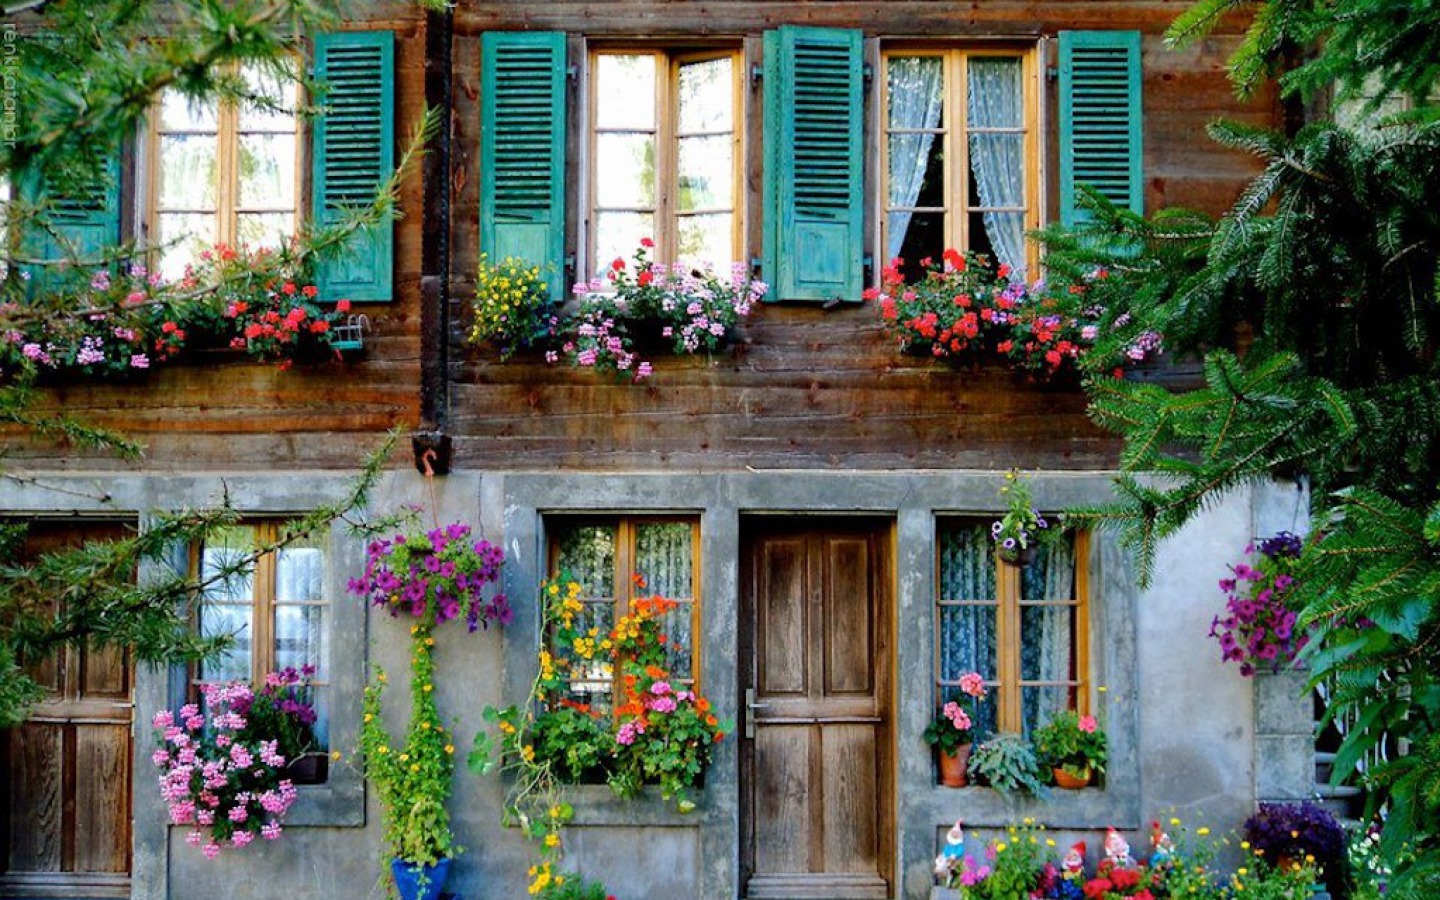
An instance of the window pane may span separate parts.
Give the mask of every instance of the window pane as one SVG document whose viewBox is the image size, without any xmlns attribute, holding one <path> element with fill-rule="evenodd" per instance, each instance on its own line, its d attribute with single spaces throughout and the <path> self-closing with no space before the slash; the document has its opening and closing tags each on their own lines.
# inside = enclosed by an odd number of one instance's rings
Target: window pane
<svg viewBox="0 0 1440 900">
<path fill-rule="evenodd" d="M 295 221 L 293 212 L 279 213 L 245 213 L 237 214 L 237 239 L 239 243 L 252 249 L 267 247 L 278 247 L 293 235 Z"/>
<path fill-rule="evenodd" d="M 686 599 L 694 596 L 692 571 L 693 557 L 692 527 L 688 523 L 676 522 L 642 523 L 636 526 L 636 571 L 646 579 L 646 593 L 659 595 L 672 599 Z"/>
<path fill-rule="evenodd" d="M 596 157 L 596 202 L 598 207 L 653 207 L 655 203 L 656 174 L 655 169 L 655 141 L 652 135 L 618 134 L 599 134 L 597 138 Z"/>
<path fill-rule="evenodd" d="M 729 209 L 733 207 L 733 144 L 730 135 L 721 136 L 682 138 L 678 144 L 678 184 L 677 199 L 678 209 L 683 212 L 699 209 Z"/>
<path fill-rule="evenodd" d="M 1021 128 L 1024 124 L 1023 70 L 1021 60 L 1014 57 L 972 57 L 968 61 L 968 127 L 973 128 Z"/>
<path fill-rule="evenodd" d="M 174 280 L 183 276 L 186 266 L 198 260 L 201 252 L 210 248 L 216 243 L 215 232 L 215 216 L 211 214 L 175 214 L 165 213 L 157 217 L 157 234 L 153 236 L 156 245 L 162 247 L 159 268 L 160 272 L 168 279 Z"/>
<path fill-rule="evenodd" d="M 887 252 L 890 259 L 900 258 L 905 262 L 900 269 L 908 281 L 916 281 L 923 277 L 925 268 L 923 260 L 940 261 L 946 248 L 945 231 L 945 213 L 923 213 L 895 212 L 887 216 Z"/>
<path fill-rule="evenodd" d="M 565 571 L 582 586 L 582 596 L 589 598 L 614 598 L 615 545 L 617 530 L 614 526 L 601 525 L 597 526 L 563 526 L 557 530 L 558 568 Z"/>
<path fill-rule="evenodd" d="M 241 526 L 220 529 L 211 535 L 201 550 L 199 575 L 202 583 L 215 579 L 214 584 L 207 584 L 203 592 L 203 599 L 214 602 L 250 602 L 253 597 L 254 563 L 242 564 L 247 554 L 253 552 L 255 545 L 252 529 Z M 226 573 L 227 569 L 237 567 L 237 571 Z"/>
<path fill-rule="evenodd" d="M 657 59 L 654 55 L 604 54 L 596 58 L 596 121 L 600 129 L 653 129 L 655 125 L 656 67 Z"/>
<path fill-rule="evenodd" d="M 598 212 L 595 216 L 596 234 L 595 238 L 596 256 L 592 268 L 596 274 L 603 275 L 615 258 L 630 260 L 638 247 L 641 238 L 654 236 L 654 217 L 652 213 L 622 212 Z"/>
<path fill-rule="evenodd" d="M 274 665 L 277 670 L 292 667 L 298 670 L 303 666 L 314 666 L 317 671 L 317 677 L 324 678 L 328 656 L 328 633 L 324 625 L 326 607 L 317 605 L 277 605 L 274 612 L 275 653 Z"/>
<path fill-rule="evenodd" d="M 1058 713 L 1075 707 L 1075 690 L 1068 686 L 1022 687 L 1022 732 L 1028 739 L 1033 729 L 1043 724 Z"/>
<path fill-rule="evenodd" d="M 703 268 L 707 265 L 723 278 L 727 276 L 734 261 L 732 219 L 731 213 L 684 216 L 678 220 L 678 233 L 677 261 L 683 265 Z"/>
<path fill-rule="evenodd" d="M 978 193 L 972 194 L 972 205 L 987 207 L 1021 207 L 1025 206 L 1024 163 L 1024 136 L 1020 134 L 1003 134 L 982 133 L 969 135 L 973 183 L 978 189 Z"/>
<path fill-rule="evenodd" d="M 217 201 L 217 138 L 213 135 L 167 135 L 160 138 L 160 178 L 159 205 L 160 209 L 201 210 L 215 210 Z"/>
<path fill-rule="evenodd" d="M 1023 602 L 1058 602 L 1075 600 L 1074 591 L 1075 558 L 1073 536 L 1067 535 L 1055 543 L 1038 545 L 1033 563 L 1020 570 L 1021 582 L 1021 596 Z"/>
<path fill-rule="evenodd" d="M 957 682 L 962 674 L 972 671 L 978 672 L 988 680 L 994 680 L 998 673 L 997 650 L 997 610 L 995 606 L 951 605 L 939 609 L 939 679 L 944 682 Z"/>
<path fill-rule="evenodd" d="M 945 136 L 934 134 L 891 134 L 888 139 L 889 184 L 887 194 L 888 207 L 902 207 L 941 208 L 945 206 L 944 189 L 944 156 Z"/>
<path fill-rule="evenodd" d="M 296 125 L 294 110 L 297 93 L 297 84 L 264 66 L 247 65 L 242 68 L 242 75 L 253 93 L 267 101 L 269 108 L 264 103 L 247 103 L 241 106 L 239 113 L 239 128 L 243 131 L 295 131 Z"/>
<path fill-rule="evenodd" d="M 1021 681 L 1069 681 L 1074 676 L 1075 606 L 1043 606 L 1021 605 Z"/>
<path fill-rule="evenodd" d="M 167 91 L 162 94 L 160 120 L 160 130 L 165 131 L 183 130 L 196 131 L 213 131 L 218 128 L 215 104 L 196 105 L 177 91 Z"/>
<path fill-rule="evenodd" d="M 277 602 L 317 602 L 323 600 L 324 553 L 318 547 L 292 546 L 277 552 L 275 597 Z"/>
<path fill-rule="evenodd" d="M 693 679 L 693 636 L 692 631 L 694 607 L 693 602 L 680 604 L 664 618 L 664 632 L 666 636 L 668 665 L 673 678 L 684 681 Z"/>
<path fill-rule="evenodd" d="M 731 57 L 683 64 L 679 67 L 678 86 L 678 126 L 680 133 L 731 131 L 734 126 L 734 86 Z"/>
<path fill-rule="evenodd" d="M 238 207 L 242 209 L 277 209 L 294 210 L 296 203 L 296 137 L 291 134 L 243 134 L 239 139 L 238 178 L 239 182 Z"/>
<path fill-rule="evenodd" d="M 211 637 L 226 635 L 233 636 L 232 644 L 226 650 L 202 662 L 198 669 L 201 681 L 225 681 L 234 680 L 249 681 L 251 677 L 252 634 L 251 629 L 252 607 L 221 604 L 207 604 L 200 610 L 199 629 L 202 636 Z"/>
<path fill-rule="evenodd" d="M 940 533 L 940 599 L 950 601 L 973 600 L 992 601 L 996 599 L 995 567 L 988 528 L 980 524 L 944 525 Z"/>
</svg>

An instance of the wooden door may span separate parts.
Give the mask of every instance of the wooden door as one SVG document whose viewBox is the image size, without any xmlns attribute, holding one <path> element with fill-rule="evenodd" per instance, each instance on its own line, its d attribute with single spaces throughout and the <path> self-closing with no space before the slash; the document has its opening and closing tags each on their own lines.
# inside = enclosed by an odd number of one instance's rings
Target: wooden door
<svg viewBox="0 0 1440 900">
<path fill-rule="evenodd" d="M 891 524 L 884 520 L 748 520 L 744 545 L 745 587 L 742 649 L 745 697 L 743 754 L 742 874 L 747 898 L 890 898 L 894 847 L 891 711 Z"/>
<path fill-rule="evenodd" d="M 0 752 L 4 755 L 6 776 L 0 783 L 0 834 L 0 896 L 88 898 L 93 897 L 129 897 L 131 848 L 132 669 L 126 653 L 114 651 L 68 650 L 26 667 L 49 693 L 23 725 L 0 733 Z M 83 541 L 125 536 L 128 530 L 119 524 L 32 523 L 26 547 L 28 554 Z"/>
</svg>

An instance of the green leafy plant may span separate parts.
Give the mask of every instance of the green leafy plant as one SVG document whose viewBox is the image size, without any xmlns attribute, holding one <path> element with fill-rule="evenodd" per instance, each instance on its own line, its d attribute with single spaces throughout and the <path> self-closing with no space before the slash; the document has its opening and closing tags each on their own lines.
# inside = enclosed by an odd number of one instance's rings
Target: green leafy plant
<svg viewBox="0 0 1440 900">
<path fill-rule="evenodd" d="M 1005 561 L 1014 563 L 1024 559 L 1026 553 L 1059 533 L 1059 528 L 1052 529 L 1049 522 L 1035 506 L 1028 481 L 1016 469 L 1006 472 L 1005 482 L 999 490 L 1000 496 L 1006 501 L 1007 509 L 1003 517 L 992 523 L 991 534 L 999 555 Z"/>
<path fill-rule="evenodd" d="M 1046 791 L 1038 761 L 1032 744 L 1018 734 L 998 734 L 974 747 L 969 762 L 969 774 L 984 784 L 1002 793 L 1021 792 L 1043 795 Z"/>
<path fill-rule="evenodd" d="M 552 299 L 549 281 L 542 268 L 511 256 L 493 263 L 482 253 L 478 267 L 475 298 L 472 305 L 473 317 L 469 338 L 472 343 L 489 343 L 499 348 L 504 359 L 521 350 L 546 346 L 555 338 L 559 324 L 556 306 Z"/>
<path fill-rule="evenodd" d="M 959 682 L 962 698 L 945 704 L 923 733 L 923 739 L 943 753 L 953 755 L 962 746 L 974 740 L 975 705 L 987 695 L 983 678 L 978 672 L 967 672 L 960 677 Z"/>
<path fill-rule="evenodd" d="M 1082 716 L 1071 709 L 1058 713 L 1035 730 L 1033 736 L 1037 756 L 1042 766 L 1060 769 L 1075 778 L 1087 779 L 1091 772 L 1104 774 L 1107 757 L 1107 736 L 1093 716 Z"/>
</svg>

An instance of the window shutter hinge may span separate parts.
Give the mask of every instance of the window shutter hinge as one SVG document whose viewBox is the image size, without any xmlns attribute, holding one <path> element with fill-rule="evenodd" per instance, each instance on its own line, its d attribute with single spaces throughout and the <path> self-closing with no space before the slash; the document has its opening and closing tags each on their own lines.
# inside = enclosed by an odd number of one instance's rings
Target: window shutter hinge
<svg viewBox="0 0 1440 900">
<path fill-rule="evenodd" d="M 1046 69 L 1047 80 L 1052 82 L 1058 80 L 1059 74 L 1059 69 L 1055 66 L 1048 66 Z"/>
<path fill-rule="evenodd" d="M 874 65 L 865 62 L 862 66 L 862 75 L 864 83 L 867 89 L 871 86 L 875 76 Z"/>
<path fill-rule="evenodd" d="M 874 258 L 873 254 L 867 253 L 862 256 L 863 279 L 867 285 L 873 280 L 874 274 Z"/>
<path fill-rule="evenodd" d="M 568 65 L 566 68 L 566 74 L 568 79 L 573 82 L 577 81 L 578 77 L 578 66 L 574 65 Z"/>
<path fill-rule="evenodd" d="M 750 75 L 752 83 L 757 83 L 763 80 L 764 74 L 763 65 L 757 64 L 752 66 Z"/>
<path fill-rule="evenodd" d="M 763 262 L 761 258 L 755 257 L 751 257 L 749 261 L 751 272 L 753 277 L 760 277 L 763 272 Z"/>
</svg>

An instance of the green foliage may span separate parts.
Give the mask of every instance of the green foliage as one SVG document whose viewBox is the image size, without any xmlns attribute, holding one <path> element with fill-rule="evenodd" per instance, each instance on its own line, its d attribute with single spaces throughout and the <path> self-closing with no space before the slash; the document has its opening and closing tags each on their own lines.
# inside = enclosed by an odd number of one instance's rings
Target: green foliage
<svg viewBox="0 0 1440 900">
<path fill-rule="evenodd" d="M 1076 778 L 1086 778 L 1091 771 L 1104 773 L 1108 754 L 1107 736 L 1092 716 L 1080 716 L 1075 711 L 1067 710 L 1057 714 L 1035 730 L 1033 735 L 1037 757 L 1042 766 L 1062 769 Z"/>
<path fill-rule="evenodd" d="M 966 892 L 967 899 L 973 896 L 974 900 L 1027 900 L 1034 896 L 1041 871 L 1046 861 L 1047 852 L 1040 839 L 1044 829 L 1027 818 L 1021 826 L 1009 826 L 1003 839 L 990 842 L 989 846 L 994 852 L 990 875 Z"/>
<path fill-rule="evenodd" d="M 1034 749 L 1030 742 L 1015 734 L 999 734 L 975 746 L 970 757 L 969 774 L 1000 793 L 1023 792 L 1044 796 L 1046 790 Z"/>
</svg>

